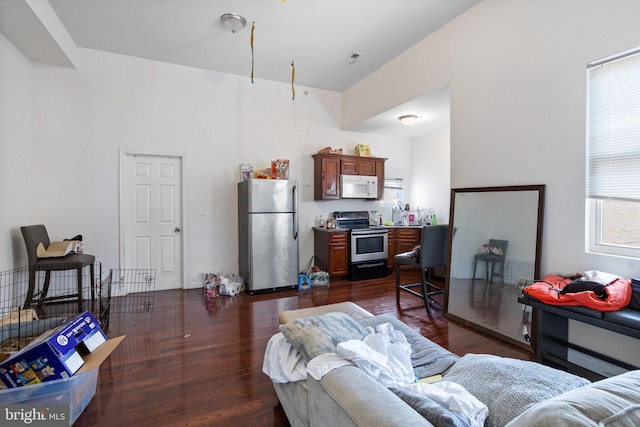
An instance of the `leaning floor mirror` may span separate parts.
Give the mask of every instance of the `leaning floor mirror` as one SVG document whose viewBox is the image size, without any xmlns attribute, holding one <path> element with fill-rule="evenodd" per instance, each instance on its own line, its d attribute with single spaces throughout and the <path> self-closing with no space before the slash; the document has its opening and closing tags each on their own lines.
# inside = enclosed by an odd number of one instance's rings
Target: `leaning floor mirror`
<svg viewBox="0 0 640 427">
<path fill-rule="evenodd" d="M 451 189 L 448 271 L 445 287 L 445 316 L 452 320 L 477 329 L 523 348 L 531 349 L 523 331 L 531 334 L 532 324 L 531 308 L 517 302 L 523 285 L 539 277 L 544 204 L 544 185 L 484 187 Z"/>
</svg>

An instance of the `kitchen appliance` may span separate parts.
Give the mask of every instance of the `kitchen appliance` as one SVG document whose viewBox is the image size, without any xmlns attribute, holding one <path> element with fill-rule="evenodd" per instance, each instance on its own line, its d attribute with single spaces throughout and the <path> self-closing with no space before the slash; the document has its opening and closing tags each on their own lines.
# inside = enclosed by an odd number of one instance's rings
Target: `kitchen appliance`
<svg viewBox="0 0 640 427">
<path fill-rule="evenodd" d="M 369 225 L 374 227 L 382 225 L 382 221 L 380 212 L 376 210 L 371 210 L 369 214 Z"/>
<path fill-rule="evenodd" d="M 340 194 L 341 198 L 345 198 L 376 199 L 378 195 L 378 181 L 376 176 L 350 175 L 341 174 L 340 177 Z"/>
<path fill-rule="evenodd" d="M 374 278 L 385 277 L 388 273 L 388 232 L 387 228 L 380 226 L 371 226 L 369 212 L 365 211 L 347 211 L 333 213 L 337 228 L 344 228 L 350 230 L 350 249 L 349 272 L 348 279 L 354 281 Z"/>
<path fill-rule="evenodd" d="M 250 293 L 281 288 L 291 288 L 297 286 L 299 263 L 298 241 L 297 180 L 279 180 L 252 179 L 238 183 L 239 271 L 245 281 L 246 289 Z"/>
</svg>

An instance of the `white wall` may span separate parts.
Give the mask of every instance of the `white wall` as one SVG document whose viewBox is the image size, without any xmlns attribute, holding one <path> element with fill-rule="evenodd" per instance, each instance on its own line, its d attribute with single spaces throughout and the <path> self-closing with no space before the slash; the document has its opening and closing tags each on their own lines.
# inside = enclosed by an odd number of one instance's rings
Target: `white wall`
<svg viewBox="0 0 640 427">
<path fill-rule="evenodd" d="M 411 141 L 411 157 L 410 198 L 412 207 L 418 206 L 422 209 L 432 209 L 437 216 L 439 223 L 445 224 L 449 222 L 450 191 L 450 131 L 447 129 L 442 131 L 429 134 Z"/>
<path fill-rule="evenodd" d="M 19 225 L 23 225 L 23 220 L 28 209 L 29 190 L 33 172 L 29 158 L 31 137 L 30 128 L 30 62 L 20 53 L 0 33 L 0 207 L 0 271 L 5 271 L 17 265 L 27 265 L 26 254 Z"/>
<path fill-rule="evenodd" d="M 570 272 L 598 269 L 629 277 L 637 274 L 640 261 L 585 253 L 584 187 L 585 157 L 586 64 L 590 61 L 637 47 L 640 43 L 637 20 L 640 15 L 640 2 L 629 0 L 485 0 L 344 93 L 343 102 L 345 127 L 448 84 L 451 88 L 451 187 L 465 187 L 522 184 L 547 184 L 543 246 L 542 272 Z"/>
<path fill-rule="evenodd" d="M 315 216 L 343 209 L 375 209 L 377 202 L 347 201 L 313 202 L 313 153 L 326 146 L 342 147 L 349 153 L 357 143 L 369 143 L 375 156 L 388 157 L 387 172 L 409 179 L 409 141 L 340 131 L 341 97 L 338 93 L 298 87 L 296 100 L 292 103 L 289 85 L 258 80 L 252 85 L 247 77 L 229 75 L 86 49 L 79 49 L 78 69 L 70 69 L 41 65 L 32 66 L 32 119 L 33 145 L 32 166 L 43 185 L 34 185 L 30 192 L 30 223 L 46 223 L 52 238 L 84 234 L 86 251 L 95 254 L 106 269 L 118 267 L 118 154 L 120 149 L 185 153 L 185 266 L 188 287 L 201 286 L 201 273 L 206 271 L 237 272 L 237 212 L 236 183 L 239 179 L 239 163 L 251 163 L 257 168 L 270 166 L 271 159 L 283 158 L 291 160 L 290 178 L 299 180 L 301 185 L 300 266 L 305 267 L 313 252 L 313 235 L 311 229 Z M 202 205 L 207 210 L 205 217 L 197 214 Z M 24 221 L 14 221 L 15 228 Z"/>
</svg>

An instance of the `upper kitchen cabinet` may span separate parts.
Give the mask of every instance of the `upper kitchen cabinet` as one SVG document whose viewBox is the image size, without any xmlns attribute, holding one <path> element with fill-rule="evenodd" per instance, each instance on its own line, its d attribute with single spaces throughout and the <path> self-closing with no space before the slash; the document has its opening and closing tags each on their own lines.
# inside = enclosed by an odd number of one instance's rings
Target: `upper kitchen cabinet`
<svg viewBox="0 0 640 427">
<path fill-rule="evenodd" d="M 339 199 L 339 182 L 341 166 L 340 165 L 340 155 L 321 155 L 317 154 L 313 155 L 314 161 L 314 200 L 324 200 Z"/>
<path fill-rule="evenodd" d="M 376 176 L 376 164 L 381 163 L 384 168 L 384 161 L 377 161 L 373 158 L 365 158 L 356 156 L 352 158 L 345 158 L 341 159 L 341 174 L 350 175 L 355 175 Z"/>
<path fill-rule="evenodd" d="M 384 187 L 384 164 L 386 158 L 367 157 L 335 154 L 315 154 L 311 156 L 314 158 L 314 200 L 331 200 L 340 198 L 340 174 L 353 175 L 376 176 L 378 181 L 378 188 L 377 199 L 382 198 Z"/>
</svg>

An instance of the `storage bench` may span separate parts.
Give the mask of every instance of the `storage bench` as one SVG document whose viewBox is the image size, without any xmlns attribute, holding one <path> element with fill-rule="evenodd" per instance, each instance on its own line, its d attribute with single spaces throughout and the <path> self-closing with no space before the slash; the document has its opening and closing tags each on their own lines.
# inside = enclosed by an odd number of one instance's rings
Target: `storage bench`
<svg viewBox="0 0 640 427">
<path fill-rule="evenodd" d="M 570 349 L 576 350 L 589 356 L 598 359 L 626 370 L 638 369 L 639 367 L 573 344 L 569 342 L 568 333 L 568 319 L 591 325 L 629 337 L 640 339 L 640 311 L 629 308 L 625 308 L 617 311 L 603 312 L 580 306 L 560 306 L 550 305 L 526 295 L 518 299 L 520 303 L 532 306 L 535 310 L 537 331 L 535 345 L 537 362 L 556 364 L 579 372 L 595 379 L 608 376 L 591 372 L 585 372 L 585 368 L 574 364 L 568 361 L 568 353 Z"/>
</svg>

